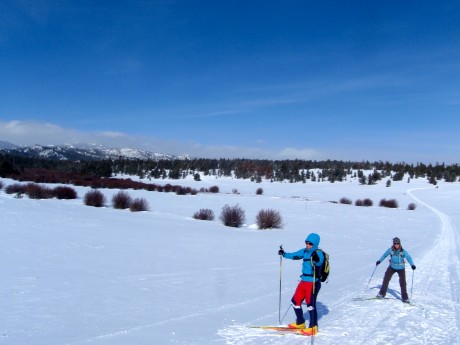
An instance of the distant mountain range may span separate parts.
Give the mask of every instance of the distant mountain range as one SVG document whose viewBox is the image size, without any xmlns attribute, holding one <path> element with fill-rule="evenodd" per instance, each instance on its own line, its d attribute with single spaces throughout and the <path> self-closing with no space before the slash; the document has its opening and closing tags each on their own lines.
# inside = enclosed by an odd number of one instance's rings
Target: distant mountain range
<svg viewBox="0 0 460 345">
<path fill-rule="evenodd" d="M 56 146 L 52 145 L 43 145 L 21 146 L 0 140 L 0 153 L 7 153 L 18 156 L 42 158 L 60 160 L 90 160 L 113 159 L 124 158 L 129 159 L 156 160 L 167 159 L 165 160 L 184 159 L 188 159 L 188 156 L 177 156 L 130 148 L 109 148 L 93 144 L 67 145 Z"/>
</svg>

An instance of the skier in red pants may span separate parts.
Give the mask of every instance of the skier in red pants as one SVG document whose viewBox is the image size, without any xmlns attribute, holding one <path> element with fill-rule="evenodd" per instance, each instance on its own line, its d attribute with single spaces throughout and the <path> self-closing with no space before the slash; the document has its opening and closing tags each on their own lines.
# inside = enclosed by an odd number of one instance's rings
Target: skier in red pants
<svg viewBox="0 0 460 345">
<path fill-rule="evenodd" d="M 298 260 L 303 260 L 301 280 L 298 285 L 291 301 L 293 305 L 296 316 L 296 321 L 288 325 L 289 328 L 299 329 L 301 334 L 306 335 L 315 335 L 318 331 L 318 318 L 316 306 L 316 301 L 318 293 L 321 287 L 321 283 L 316 272 L 321 266 L 324 260 L 324 256 L 322 251 L 317 251 L 320 240 L 320 235 L 311 232 L 305 240 L 305 247 L 295 252 L 288 253 L 281 249 L 277 253 L 287 259 Z M 310 317 L 309 322 L 309 327 L 306 329 L 305 320 L 301 304 L 304 300 L 307 304 L 307 308 Z"/>
</svg>

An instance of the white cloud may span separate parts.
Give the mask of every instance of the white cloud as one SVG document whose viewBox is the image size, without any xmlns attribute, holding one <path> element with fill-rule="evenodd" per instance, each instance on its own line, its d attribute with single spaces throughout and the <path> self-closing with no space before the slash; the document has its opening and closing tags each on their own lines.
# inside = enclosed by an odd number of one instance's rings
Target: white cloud
<svg viewBox="0 0 460 345">
<path fill-rule="evenodd" d="M 281 150 L 278 154 L 279 157 L 284 157 L 284 159 L 301 159 L 308 160 L 323 159 L 323 154 L 318 151 L 314 149 L 308 148 L 301 149 L 291 148 L 286 148 Z"/>
</svg>

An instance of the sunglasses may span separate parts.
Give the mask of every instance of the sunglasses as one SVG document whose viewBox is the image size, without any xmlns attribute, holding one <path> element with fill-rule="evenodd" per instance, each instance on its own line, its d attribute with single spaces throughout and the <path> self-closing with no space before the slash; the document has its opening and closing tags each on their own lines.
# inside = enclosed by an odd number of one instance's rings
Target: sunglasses
<svg viewBox="0 0 460 345">
<path fill-rule="evenodd" d="M 307 244 L 305 245 L 313 246 L 313 243 L 312 243 L 308 241 L 304 242 Z"/>
</svg>

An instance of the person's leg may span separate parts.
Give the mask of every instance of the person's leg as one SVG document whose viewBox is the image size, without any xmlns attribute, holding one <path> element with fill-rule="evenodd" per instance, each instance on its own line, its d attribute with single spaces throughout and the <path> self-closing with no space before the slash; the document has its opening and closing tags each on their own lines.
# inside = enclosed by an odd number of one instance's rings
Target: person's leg
<svg viewBox="0 0 460 345">
<path fill-rule="evenodd" d="M 391 266 L 388 266 L 388 267 L 385 273 L 381 288 L 379 292 L 379 295 L 383 297 L 385 297 L 388 287 L 390 281 L 395 271 Z"/>
<path fill-rule="evenodd" d="M 311 328 L 315 326 L 318 326 L 318 317 L 316 304 L 317 298 L 317 296 L 319 292 L 321 287 L 321 283 L 316 281 L 315 285 L 315 289 L 314 293 L 311 293 L 311 296 L 310 301 L 307 301 L 307 305 L 309 313 L 310 318 L 309 323 L 309 328 Z"/>
<path fill-rule="evenodd" d="M 401 297 L 403 301 L 407 301 L 408 299 L 407 286 L 406 282 L 406 278 L 405 269 L 401 269 L 403 270 L 397 270 L 398 276 L 399 276 L 399 280 L 401 291 Z"/>
<path fill-rule="evenodd" d="M 300 334 L 308 336 L 313 336 L 317 334 L 318 330 L 318 317 L 316 304 L 317 296 L 319 292 L 321 287 L 321 283 L 320 282 L 316 282 L 314 291 L 311 291 L 310 297 L 306 300 L 308 308 L 310 320 L 309 321 L 309 327 L 300 331 Z"/>
<path fill-rule="evenodd" d="M 296 316 L 296 325 L 300 325 L 305 323 L 305 319 L 303 314 L 302 305 L 301 307 L 302 302 L 305 298 L 305 292 L 306 282 L 300 282 L 297 287 L 295 292 L 294 295 L 291 300 Z"/>
</svg>

